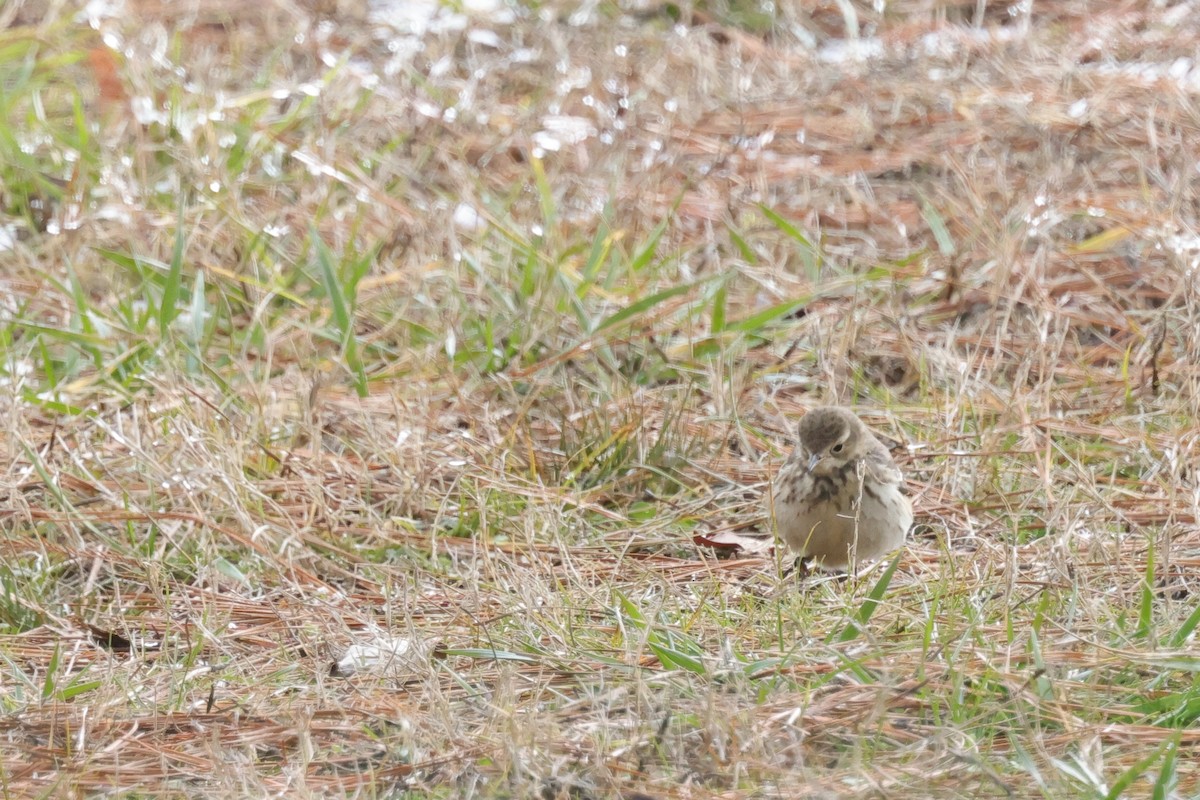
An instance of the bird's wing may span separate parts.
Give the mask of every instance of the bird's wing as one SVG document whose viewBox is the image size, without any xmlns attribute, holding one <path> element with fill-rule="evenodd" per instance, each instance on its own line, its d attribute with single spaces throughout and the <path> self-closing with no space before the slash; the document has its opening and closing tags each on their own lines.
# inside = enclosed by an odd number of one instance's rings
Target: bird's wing
<svg viewBox="0 0 1200 800">
<path fill-rule="evenodd" d="M 884 484 L 893 484 L 899 486 L 903 486 L 903 475 L 900 469 L 895 464 L 890 455 L 881 443 L 877 448 L 873 448 L 869 451 L 864 459 L 866 468 L 874 479 Z"/>
</svg>

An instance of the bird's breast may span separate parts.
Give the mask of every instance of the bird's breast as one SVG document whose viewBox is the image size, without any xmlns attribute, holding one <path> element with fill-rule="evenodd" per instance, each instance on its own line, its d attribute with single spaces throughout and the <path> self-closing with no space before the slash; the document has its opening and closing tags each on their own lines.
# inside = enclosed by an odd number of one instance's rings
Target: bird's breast
<svg viewBox="0 0 1200 800">
<path fill-rule="evenodd" d="M 821 505 L 833 503 L 837 498 L 857 498 L 861 485 L 861 479 L 858 468 L 858 462 L 851 461 L 829 472 L 811 473 L 811 486 L 809 498 L 813 505 Z"/>
</svg>

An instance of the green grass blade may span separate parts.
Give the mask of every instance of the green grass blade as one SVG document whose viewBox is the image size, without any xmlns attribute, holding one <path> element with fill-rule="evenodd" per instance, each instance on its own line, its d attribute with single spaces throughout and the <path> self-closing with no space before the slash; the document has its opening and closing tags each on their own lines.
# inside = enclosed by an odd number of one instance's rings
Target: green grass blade
<svg viewBox="0 0 1200 800">
<path fill-rule="evenodd" d="M 195 352 L 200 352 L 204 338 L 207 321 L 209 315 L 205 290 L 205 279 L 203 270 L 197 270 L 195 279 L 193 281 L 191 301 L 189 305 L 190 327 L 189 332 L 190 342 Z M 193 366 L 192 372 L 196 371 Z"/>
<path fill-rule="evenodd" d="M 334 325 L 339 333 L 343 335 L 352 328 L 351 314 L 331 252 L 314 225 L 310 227 L 310 237 L 316 250 L 323 288 L 330 302 Z"/>
<path fill-rule="evenodd" d="M 1140 598 L 1138 626 L 1134 636 L 1139 639 L 1146 639 L 1152 635 L 1155 594 L 1154 590 L 1155 578 L 1155 550 L 1152 538 L 1147 549 L 1145 574 L 1140 589 Z"/>
<path fill-rule="evenodd" d="M 727 283 L 723 281 L 718 287 L 716 291 L 713 295 L 711 321 L 710 325 L 712 333 L 719 333 L 725 329 L 726 321 Z"/>
<path fill-rule="evenodd" d="M 1178 776 L 1176 770 L 1176 762 L 1181 734 L 1177 733 L 1174 737 L 1166 742 L 1162 751 L 1163 755 L 1162 765 L 1160 769 L 1159 774 L 1152 791 L 1152 800 L 1166 800 L 1175 796 L 1175 791 L 1178 785 Z"/>
<path fill-rule="evenodd" d="M 730 225 L 726 229 L 735 247 L 743 260 L 752 267 L 758 263 L 758 259 L 757 255 L 753 249 L 741 234 Z"/>
<path fill-rule="evenodd" d="M 640 272 L 655 258 L 661 238 L 666 230 L 670 218 L 664 218 L 655 227 L 651 233 L 649 238 L 631 261 L 629 268 L 632 273 L 636 274 Z"/>
<path fill-rule="evenodd" d="M 77 696 L 92 691 L 105 685 L 106 682 L 101 680 L 90 680 L 86 681 L 74 682 L 59 692 L 58 699 L 64 702 L 68 701 Z"/>
<path fill-rule="evenodd" d="M 647 625 L 647 621 L 639 608 L 626 596 L 622 593 L 616 591 L 615 595 L 617 599 L 621 614 L 635 625 L 638 629 L 645 629 Z"/>
<path fill-rule="evenodd" d="M 608 261 L 614 244 L 619 238 L 619 234 L 614 234 L 611 230 L 607 220 L 611 218 L 613 210 L 610 202 L 605 208 L 592 240 L 590 251 L 582 272 L 585 285 L 594 283 L 604 263 Z"/>
<path fill-rule="evenodd" d="M 707 671 L 701 659 L 652 641 L 647 643 L 664 668 L 679 668 L 698 675 L 705 675 Z"/>
<path fill-rule="evenodd" d="M 53 650 L 49 663 L 47 664 L 45 677 L 42 687 L 42 699 L 47 700 L 52 699 L 57 681 L 58 671 L 61 661 L 61 647 L 56 645 Z"/>
<path fill-rule="evenodd" d="M 1178 629 L 1169 641 L 1169 647 L 1174 648 L 1181 648 L 1185 645 L 1195 629 L 1200 622 L 1200 605 L 1197 606 Z"/>
<path fill-rule="evenodd" d="M 769 207 L 761 203 L 756 206 L 780 231 L 800 245 L 800 255 L 810 279 L 815 280 L 818 276 L 822 258 L 818 249 L 796 226 Z"/>
<path fill-rule="evenodd" d="M 655 293 L 639 300 L 607 317 L 594 328 L 594 333 L 598 333 L 647 312 L 668 299 L 688 293 L 697 287 L 714 279 L 710 277 L 694 282 L 675 286 Z"/>
<path fill-rule="evenodd" d="M 800 230 L 774 210 L 763 204 L 757 204 L 759 209 L 778 229 L 810 251 L 815 253 L 816 249 L 811 242 Z"/>
<path fill-rule="evenodd" d="M 847 624 L 836 641 L 845 642 L 852 640 L 861 634 L 861 628 L 865 626 L 875 611 L 886 592 L 900 561 L 902 553 L 897 553 L 873 587 L 867 598 L 860 607 L 853 621 Z"/>
<path fill-rule="evenodd" d="M 352 273 L 348 281 L 343 282 L 336 266 L 331 252 L 314 225 L 310 229 L 310 237 L 315 248 L 323 286 L 331 305 L 333 328 L 341 344 L 343 358 L 354 377 L 354 385 L 358 396 L 364 397 L 369 393 L 364 365 L 359 355 L 354 323 L 353 304 L 357 288 L 358 281 L 365 272 L 364 259 L 352 265 Z"/>
<path fill-rule="evenodd" d="M 165 336 L 172 323 L 179 313 L 178 302 L 181 291 L 182 273 L 186 241 L 184 221 L 184 209 L 181 201 L 179 209 L 176 234 L 172 257 L 164 280 L 161 301 L 159 311 L 159 326 L 161 334 Z"/>
<path fill-rule="evenodd" d="M 759 331 L 772 321 L 784 317 L 805 306 L 812 300 L 809 296 L 802 299 L 777 304 L 754 314 L 744 319 L 730 323 L 726 326 L 726 330 L 748 333 L 755 333 Z"/>
<path fill-rule="evenodd" d="M 446 656 L 502 661 L 510 661 L 522 663 L 539 663 L 539 659 L 531 655 L 488 648 L 448 648 L 445 652 Z"/>
<path fill-rule="evenodd" d="M 77 345 L 82 348 L 97 349 L 108 343 L 107 339 L 94 333 L 72 331 L 28 320 L 21 320 L 18 325 L 26 333 L 36 333 L 50 338 Z"/>
<path fill-rule="evenodd" d="M 135 257 L 128 254 L 103 248 L 95 248 L 94 251 L 104 259 L 118 266 L 139 277 L 143 275 L 142 265 L 149 266 L 164 272 L 169 271 L 169 265 L 156 259 Z"/>
<path fill-rule="evenodd" d="M 1126 795 L 1125 794 L 1149 767 L 1161 758 L 1164 758 L 1164 766 L 1179 738 L 1178 732 L 1174 737 L 1162 743 L 1154 752 L 1137 762 L 1121 774 L 1113 784 L 1105 796 L 1105 800 L 1115 800 Z M 1160 771 L 1160 782 L 1163 775 Z"/>
<path fill-rule="evenodd" d="M 957 248 L 949 231 L 944 218 L 941 214 L 928 200 L 922 199 L 921 209 L 922 215 L 933 234 L 941 255 L 945 257 L 950 257 L 956 254 Z"/>
</svg>

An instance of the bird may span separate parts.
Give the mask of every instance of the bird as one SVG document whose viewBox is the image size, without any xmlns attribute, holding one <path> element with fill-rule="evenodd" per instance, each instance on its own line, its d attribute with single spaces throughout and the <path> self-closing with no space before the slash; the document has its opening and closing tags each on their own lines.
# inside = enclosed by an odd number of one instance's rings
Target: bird
<svg viewBox="0 0 1200 800">
<path fill-rule="evenodd" d="M 854 570 L 858 564 L 875 560 L 902 546 L 914 518 L 911 500 L 902 492 L 903 476 L 885 446 L 853 412 L 843 407 L 826 406 L 811 409 L 798 424 L 798 444 L 775 478 L 772 492 L 774 523 L 781 539 L 796 553 L 806 572 L 808 562 L 828 571 Z"/>
</svg>

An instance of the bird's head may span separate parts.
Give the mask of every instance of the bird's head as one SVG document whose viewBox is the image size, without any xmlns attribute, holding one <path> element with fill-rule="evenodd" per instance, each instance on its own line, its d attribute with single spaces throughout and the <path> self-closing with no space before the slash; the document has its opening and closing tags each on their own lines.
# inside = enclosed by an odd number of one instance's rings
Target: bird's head
<svg viewBox="0 0 1200 800">
<path fill-rule="evenodd" d="M 799 444 L 802 462 L 807 472 L 818 474 L 833 474 L 858 457 L 862 439 L 862 424 L 855 415 L 845 409 L 832 407 L 821 407 L 809 411 L 799 422 Z"/>
</svg>

